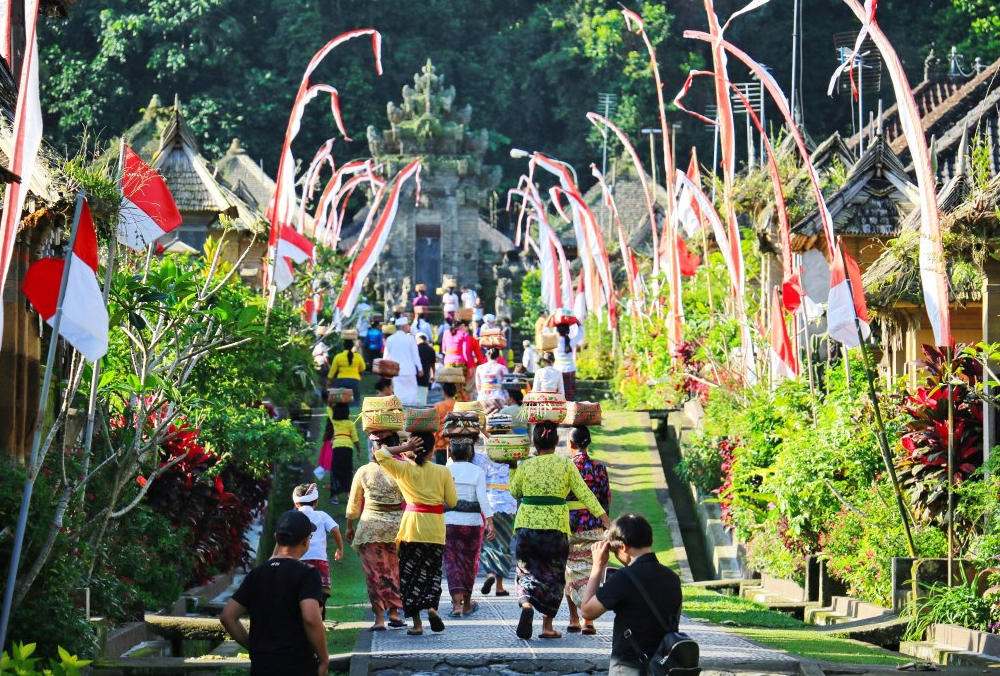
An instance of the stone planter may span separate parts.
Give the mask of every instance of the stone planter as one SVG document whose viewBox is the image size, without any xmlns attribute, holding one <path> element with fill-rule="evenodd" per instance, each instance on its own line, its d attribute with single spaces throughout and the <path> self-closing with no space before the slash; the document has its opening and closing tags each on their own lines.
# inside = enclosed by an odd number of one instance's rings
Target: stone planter
<svg viewBox="0 0 1000 676">
<path fill-rule="evenodd" d="M 935 584 L 945 584 L 947 580 L 947 558 L 933 558 L 915 559 L 907 557 L 893 557 L 892 562 L 892 610 L 898 614 L 903 612 L 915 593 L 919 599 L 926 595 L 926 587 Z M 955 560 L 955 583 L 962 583 L 963 579 L 970 580 L 980 572 L 970 560 Z"/>
<path fill-rule="evenodd" d="M 944 645 L 958 650 L 981 654 L 991 657 L 1000 658 L 1000 635 L 966 628 L 955 625 L 937 624 L 931 627 L 929 640 L 937 644 Z"/>
</svg>

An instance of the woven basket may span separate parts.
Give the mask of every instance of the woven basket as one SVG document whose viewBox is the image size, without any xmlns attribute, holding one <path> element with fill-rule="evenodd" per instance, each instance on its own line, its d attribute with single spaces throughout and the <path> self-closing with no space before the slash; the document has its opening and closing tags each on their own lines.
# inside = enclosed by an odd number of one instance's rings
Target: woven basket
<svg viewBox="0 0 1000 676">
<path fill-rule="evenodd" d="M 463 402 L 456 402 L 453 410 L 457 413 L 468 412 L 473 412 L 477 414 L 480 426 L 485 426 L 486 422 L 486 416 L 485 409 L 482 403 L 477 400 L 473 401 Z"/>
<path fill-rule="evenodd" d="M 387 322 L 382 324 L 382 331 L 384 336 L 387 337 L 394 334 L 397 330 L 395 326 L 392 322 Z"/>
<path fill-rule="evenodd" d="M 527 376 L 523 374 L 508 374 L 503 377 L 502 382 L 502 389 L 509 391 L 521 391 L 527 389 Z"/>
<path fill-rule="evenodd" d="M 539 334 L 538 350 L 545 352 L 552 352 L 558 347 L 558 334 L 552 332 L 544 331 Z"/>
<path fill-rule="evenodd" d="M 509 462 L 526 459 L 530 451 L 528 437 L 524 435 L 494 435 L 487 439 L 486 446 L 488 456 L 495 462 Z"/>
<path fill-rule="evenodd" d="M 386 377 L 390 377 L 398 375 L 400 367 L 398 363 L 387 359 L 379 359 L 374 360 L 372 367 L 373 373 Z"/>
<path fill-rule="evenodd" d="M 460 367 L 456 366 L 444 366 L 435 370 L 435 382 L 442 383 L 465 384 L 467 380 L 464 370 Z"/>
<path fill-rule="evenodd" d="M 467 308 L 463 307 L 456 310 L 456 320 L 461 321 L 467 321 L 471 322 L 474 318 L 474 312 L 473 308 Z"/>
<path fill-rule="evenodd" d="M 497 413 L 487 417 L 486 424 L 486 431 L 493 433 L 502 433 L 511 429 L 513 425 L 513 418 L 508 414 Z"/>
<path fill-rule="evenodd" d="M 437 432 L 440 426 L 440 417 L 436 408 L 432 407 L 409 407 L 404 410 L 404 426 L 406 431 L 411 432 L 421 432 L 430 433 Z"/>
<path fill-rule="evenodd" d="M 567 416 L 567 407 L 565 398 L 561 393 L 532 392 L 525 395 L 522 411 L 528 423 L 533 424 L 548 422 L 561 423 Z"/>
<path fill-rule="evenodd" d="M 346 388 L 331 388 L 328 393 L 327 401 L 330 406 L 337 404 L 350 404 L 354 402 L 353 390 Z"/>
<path fill-rule="evenodd" d="M 397 410 L 374 411 L 368 411 L 362 412 L 362 428 L 365 433 L 378 432 L 398 432 L 403 430 L 404 424 L 404 414 L 402 410 L 396 409 Z"/>
<path fill-rule="evenodd" d="M 346 340 L 357 341 L 359 336 L 357 329 L 349 329 L 341 332 L 341 336 L 342 340 Z"/>
<path fill-rule="evenodd" d="M 442 436 L 447 437 L 478 436 L 481 430 L 481 425 L 478 413 L 474 411 L 453 411 L 445 416 L 441 432 Z"/>
<path fill-rule="evenodd" d="M 384 397 L 377 397 L 373 396 L 365 397 L 362 403 L 362 412 L 379 412 L 391 410 L 402 410 L 403 406 L 400 400 L 396 395 Z"/>
<path fill-rule="evenodd" d="M 452 275 L 447 275 L 443 275 L 442 285 L 445 289 L 450 288 L 457 288 L 458 286 L 456 278 Z"/>
<path fill-rule="evenodd" d="M 496 348 L 503 349 L 507 347 L 507 343 L 506 338 L 503 333 L 502 329 L 483 329 L 480 334 L 479 340 L 482 347 L 487 348 Z"/>
<path fill-rule="evenodd" d="M 558 309 L 554 316 L 554 323 L 557 325 L 574 325 L 580 323 L 571 310 L 565 309 Z"/>
<path fill-rule="evenodd" d="M 567 405 L 567 415 L 563 424 L 570 426 L 593 426 L 601 424 L 602 413 L 600 403 L 594 402 L 569 402 Z"/>
</svg>

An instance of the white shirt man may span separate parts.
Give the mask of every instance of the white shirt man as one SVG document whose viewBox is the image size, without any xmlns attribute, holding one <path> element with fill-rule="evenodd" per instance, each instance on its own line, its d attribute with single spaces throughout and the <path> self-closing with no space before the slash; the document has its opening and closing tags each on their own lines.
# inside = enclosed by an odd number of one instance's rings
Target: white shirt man
<svg viewBox="0 0 1000 676">
<path fill-rule="evenodd" d="M 534 375 L 538 368 L 538 352 L 528 339 L 522 342 L 524 350 L 521 362 L 529 375 Z"/>
<path fill-rule="evenodd" d="M 393 378 L 393 390 L 404 406 L 413 406 L 418 404 L 419 396 L 417 381 L 417 375 L 423 374 L 417 343 L 410 331 L 409 320 L 405 316 L 394 321 L 398 331 L 385 340 L 384 358 L 399 364 L 399 374 Z"/>
<path fill-rule="evenodd" d="M 482 317 L 483 321 L 479 331 L 486 329 L 497 329 L 501 327 L 497 324 L 495 315 L 491 314 L 486 314 Z"/>
<path fill-rule="evenodd" d="M 428 338 L 428 342 L 434 334 L 432 325 L 425 319 L 423 315 L 417 315 L 414 323 L 412 327 L 413 336 L 419 333 L 425 334 Z"/>
</svg>

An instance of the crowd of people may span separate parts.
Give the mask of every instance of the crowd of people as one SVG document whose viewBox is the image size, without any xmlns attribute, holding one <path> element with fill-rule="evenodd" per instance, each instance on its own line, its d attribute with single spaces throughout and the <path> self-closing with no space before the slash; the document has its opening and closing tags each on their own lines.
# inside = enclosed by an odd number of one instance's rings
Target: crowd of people
<svg viewBox="0 0 1000 676">
<path fill-rule="evenodd" d="M 582 325 L 555 324 L 546 314 L 539 318 L 538 331 L 556 325 L 556 341 L 526 341 L 516 372 L 523 376 L 511 387 L 513 353 L 502 347 L 481 348 L 476 329 L 510 329 L 510 322 L 483 313 L 480 328 L 458 309 L 481 307 L 481 301 L 469 287 L 459 297 L 451 287 L 442 299 L 446 323 L 430 333 L 411 329 L 427 323 L 423 289 L 413 301 L 414 314 L 397 313 L 386 339 L 375 316 L 357 330 L 361 341 L 344 340 L 343 349 L 323 364 L 329 387 L 348 390 L 359 404 L 361 375 L 376 358 L 397 363 L 398 373 L 375 383 L 377 396 L 397 396 L 405 406 L 425 406 L 432 386 L 440 390 L 442 400 L 434 405 L 441 421 L 454 412 L 457 401 L 478 401 L 486 412 L 509 416 L 513 434 L 530 435 L 532 454 L 521 461 L 495 462 L 484 448 L 485 429 L 476 436 L 445 436 L 440 428 L 437 433 L 370 432 L 366 454 L 346 402 L 331 403 L 319 465 L 329 471 L 331 504 L 346 501 L 344 537 L 333 519 L 318 509 L 319 489 L 315 483 L 296 487 L 293 500 L 304 521 L 286 513 L 277 524 L 275 558 L 249 575 L 222 618 L 229 628 L 234 618 L 258 605 L 261 580 L 288 577 L 286 559 L 297 557 L 318 573 L 319 583 L 297 571 L 296 603 L 315 598 L 323 608 L 330 589 L 327 534 L 336 542 L 336 561 L 343 555 L 343 540 L 348 541 L 361 560 L 374 619 L 370 630 L 404 629 L 414 637 L 429 631 L 444 632 L 446 618 L 469 617 L 480 611 L 476 595 L 510 596 L 506 581 L 513 581 L 520 610 L 515 634 L 524 640 L 533 637 L 535 613 L 541 614 L 541 640 L 563 637 L 553 623 L 564 598 L 571 617 L 565 632 L 594 635 L 594 619 L 607 610 L 631 609 L 633 620 L 642 614 L 622 584 L 601 586 L 610 550 L 623 562 L 656 563 L 647 576 L 659 587 L 672 589 L 676 574 L 656 562 L 641 526 L 645 518 L 625 513 L 613 524 L 609 516 L 612 501 L 607 467 L 591 456 L 592 432 L 581 424 L 560 435 L 556 422 L 538 421 L 529 426 L 521 411 L 526 391 L 575 395 L 575 353 L 584 337 Z M 642 665 L 639 650 L 650 652 L 663 633 L 645 626 L 641 645 L 615 640 L 613 673 L 627 674 Z M 324 658 L 311 635 L 312 605 L 296 622 L 303 630 L 298 646 L 310 645 L 320 663 Z M 436 369 L 459 368 L 466 374 L 465 383 L 435 383 Z M 440 610 L 443 575 L 447 580 L 451 605 Z M 253 630 L 247 637 L 233 626 L 234 638 L 249 640 L 254 661 Z M 676 584 L 676 625 L 681 593 Z M 557 452 L 565 436 L 566 453 Z M 486 576 L 476 590 L 480 570 Z"/>
</svg>

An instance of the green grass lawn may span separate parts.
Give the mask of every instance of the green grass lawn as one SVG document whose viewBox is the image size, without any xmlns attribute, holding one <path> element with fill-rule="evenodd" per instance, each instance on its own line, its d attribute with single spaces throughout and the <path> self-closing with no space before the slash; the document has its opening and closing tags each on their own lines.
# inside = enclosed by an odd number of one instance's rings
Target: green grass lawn
<svg viewBox="0 0 1000 676">
<path fill-rule="evenodd" d="M 684 614 L 692 618 L 701 618 L 715 623 L 732 622 L 731 630 L 764 645 L 813 660 L 873 665 L 895 665 L 911 661 L 883 650 L 821 631 L 790 616 L 744 598 L 724 595 L 697 587 L 684 586 Z M 612 492 L 611 517 L 629 511 L 647 516 L 653 526 L 655 550 L 660 561 L 666 565 L 675 565 L 672 549 L 673 545 L 655 490 L 656 472 L 662 472 L 660 466 L 649 462 L 647 427 L 643 427 L 643 416 L 629 412 L 605 411 L 602 428 L 594 428 L 593 457 L 608 464 Z"/>
</svg>

